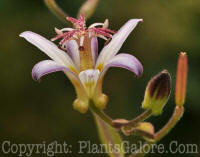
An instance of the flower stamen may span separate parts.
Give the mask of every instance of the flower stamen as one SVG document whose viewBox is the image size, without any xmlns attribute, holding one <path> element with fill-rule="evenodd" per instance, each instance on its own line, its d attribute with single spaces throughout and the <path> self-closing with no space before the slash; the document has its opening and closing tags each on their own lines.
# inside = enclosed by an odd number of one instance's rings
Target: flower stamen
<svg viewBox="0 0 200 157">
<path fill-rule="evenodd" d="M 74 39 L 78 41 L 79 39 L 80 41 L 80 47 L 83 47 L 84 43 L 84 37 L 85 35 L 89 35 L 89 39 L 90 38 L 95 36 L 103 39 L 107 41 L 109 39 L 113 37 L 111 36 L 117 32 L 107 28 L 108 26 L 108 20 L 106 19 L 104 23 L 95 23 L 91 25 L 87 28 L 86 25 L 85 17 L 84 15 L 80 15 L 79 19 L 76 19 L 72 17 L 67 17 L 66 19 L 71 22 L 74 26 L 74 28 L 65 28 L 58 30 L 60 29 L 55 28 L 55 31 L 57 34 L 58 35 L 50 40 L 55 41 L 61 39 L 61 40 L 59 43 L 59 47 L 62 47 L 62 49 L 65 49 L 65 45 L 68 40 Z M 98 26 L 102 26 L 103 27 L 98 27 Z"/>
</svg>

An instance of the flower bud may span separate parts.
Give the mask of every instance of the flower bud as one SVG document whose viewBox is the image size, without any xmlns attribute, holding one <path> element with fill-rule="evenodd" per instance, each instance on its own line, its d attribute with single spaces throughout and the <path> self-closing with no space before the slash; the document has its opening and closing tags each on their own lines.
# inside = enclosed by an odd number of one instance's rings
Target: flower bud
<svg viewBox="0 0 200 157">
<path fill-rule="evenodd" d="M 74 109 L 82 113 L 86 113 L 88 109 L 88 104 L 89 104 L 88 100 L 84 100 L 86 101 L 77 98 L 74 102 L 73 105 Z"/>
<path fill-rule="evenodd" d="M 163 70 L 163 71 L 152 78 L 149 82 L 146 88 L 144 99 L 142 104 L 142 108 L 146 109 L 150 109 L 151 110 L 153 115 L 158 115 L 162 113 L 163 108 L 168 100 L 169 94 L 170 96 L 171 86 L 171 79 L 170 75 L 167 70 Z"/>
<path fill-rule="evenodd" d="M 81 15 L 79 14 L 84 14 L 86 18 L 87 18 L 91 17 L 94 12 L 95 11 L 98 4 L 99 0 L 87 0 L 81 7 L 78 14 Z"/>
<path fill-rule="evenodd" d="M 138 123 L 136 126 L 136 129 L 141 131 L 146 132 L 150 134 L 154 134 L 154 128 L 152 124 L 148 122 L 140 122 L 142 123 Z"/>
<path fill-rule="evenodd" d="M 179 56 L 177 67 L 176 83 L 175 96 L 175 101 L 177 106 L 183 106 L 185 102 L 186 93 L 187 79 L 188 65 L 188 61 L 186 53 L 182 52 L 181 52 Z"/>
<path fill-rule="evenodd" d="M 101 96 L 94 96 L 96 97 L 92 100 L 94 101 L 95 105 L 97 108 L 102 110 L 103 109 L 106 107 L 108 101 L 108 97 L 104 94 L 99 95 Z"/>
<path fill-rule="evenodd" d="M 145 140 L 150 141 L 151 141 L 152 138 L 154 138 L 154 127 L 151 123 L 147 122 L 140 122 L 142 123 L 138 123 L 135 128 L 135 134 L 143 137 Z"/>
</svg>

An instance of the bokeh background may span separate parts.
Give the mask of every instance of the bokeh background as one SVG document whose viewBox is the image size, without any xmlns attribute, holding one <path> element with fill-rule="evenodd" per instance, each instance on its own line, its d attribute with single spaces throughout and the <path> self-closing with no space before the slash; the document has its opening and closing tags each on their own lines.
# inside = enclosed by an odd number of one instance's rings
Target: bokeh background
<svg viewBox="0 0 200 157">
<path fill-rule="evenodd" d="M 142 77 L 137 80 L 131 72 L 121 69 L 112 69 L 107 73 L 104 83 L 104 92 L 111 98 L 105 111 L 114 118 L 123 118 L 130 119 L 142 112 L 141 105 L 146 84 L 151 77 L 164 69 L 168 69 L 171 74 L 173 81 L 173 89 L 169 102 L 166 106 L 162 115 L 157 117 L 153 117 L 149 120 L 154 123 L 157 130 L 167 122 L 173 111 L 174 105 L 174 92 L 176 68 L 176 63 L 179 52 L 184 51 L 188 52 L 189 62 L 189 72 L 187 96 L 187 100 L 185 105 L 186 111 L 184 117 L 176 127 L 159 143 L 163 143 L 167 146 L 172 140 L 176 140 L 180 143 L 186 144 L 195 143 L 200 147 L 200 107 L 199 100 L 200 76 L 199 72 L 200 60 L 200 0 L 147 0 L 101 0 L 94 16 L 87 21 L 88 25 L 95 22 L 103 22 L 105 18 L 109 18 L 110 22 L 110 28 L 116 30 L 130 18 L 143 18 L 144 22 L 139 24 L 124 44 L 120 52 L 127 52 L 136 56 L 142 63 L 144 67 L 144 73 Z M 95 156 L 92 154 L 77 154 L 78 145 L 76 141 L 83 140 L 89 140 L 94 143 L 99 143 L 99 141 L 93 119 L 89 111 L 87 114 L 82 114 L 72 109 L 72 103 L 76 96 L 73 87 L 64 74 L 60 72 L 44 77 L 40 83 L 33 81 L 31 77 L 31 68 L 39 61 L 48 57 L 23 39 L 19 38 L 19 34 L 24 31 L 29 30 L 36 32 L 48 38 L 55 36 L 54 27 L 61 28 L 67 27 L 48 11 L 42 0 L 1 0 L 0 3 L 0 141 L 9 140 L 15 143 L 37 143 L 58 141 L 62 142 L 65 141 L 73 146 L 73 154 L 55 156 Z M 83 0 L 57 0 L 61 7 L 71 16 L 75 16 Z M 162 154 L 163 157 L 179 156 L 188 157 L 196 157 L 200 154 Z M 161 156 L 159 154 L 149 154 L 153 157 Z M 106 156 L 106 154 L 97 154 L 96 156 Z"/>
</svg>

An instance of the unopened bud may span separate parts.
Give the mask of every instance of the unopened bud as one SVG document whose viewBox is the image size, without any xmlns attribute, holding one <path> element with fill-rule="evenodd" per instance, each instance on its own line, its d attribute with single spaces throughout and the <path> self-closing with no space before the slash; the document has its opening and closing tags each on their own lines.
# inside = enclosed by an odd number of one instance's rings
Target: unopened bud
<svg viewBox="0 0 200 157">
<path fill-rule="evenodd" d="M 87 0 L 81 7 L 78 14 L 79 15 L 83 14 L 86 18 L 87 18 L 91 17 L 94 12 L 95 11 L 98 4 L 99 0 Z"/>
<path fill-rule="evenodd" d="M 177 66 L 176 84 L 175 97 L 175 101 L 177 106 L 183 106 L 185 102 L 186 91 L 187 81 L 188 64 L 188 61 L 186 53 L 182 53 L 184 52 L 180 53 Z"/>
<path fill-rule="evenodd" d="M 149 140 L 154 138 L 154 127 L 151 123 L 147 122 L 140 122 L 142 123 L 138 123 L 135 128 L 135 133 L 138 135 L 143 136 L 144 139 Z"/>
<path fill-rule="evenodd" d="M 77 98 L 74 102 L 73 105 L 74 109 L 82 113 L 86 113 L 88 109 L 88 104 L 89 104 L 88 100 L 83 101 L 85 100 L 81 100 Z"/>
<path fill-rule="evenodd" d="M 104 94 L 100 94 L 102 95 L 96 96 L 95 97 L 93 100 L 95 104 L 95 105 L 97 108 L 102 110 L 103 109 L 106 107 L 108 101 L 108 97 Z"/>
<path fill-rule="evenodd" d="M 154 128 L 152 124 L 148 122 L 140 122 L 142 123 L 138 123 L 136 127 L 136 129 L 142 131 L 146 132 L 150 134 L 154 134 Z"/>
<path fill-rule="evenodd" d="M 163 108 L 168 100 L 169 94 L 170 96 L 171 86 L 171 79 L 170 75 L 167 70 L 163 70 L 163 71 L 152 78 L 149 82 L 146 88 L 144 99 L 142 105 L 143 108 L 145 109 L 149 109 L 151 110 L 153 115 L 158 115 L 162 113 Z"/>
</svg>

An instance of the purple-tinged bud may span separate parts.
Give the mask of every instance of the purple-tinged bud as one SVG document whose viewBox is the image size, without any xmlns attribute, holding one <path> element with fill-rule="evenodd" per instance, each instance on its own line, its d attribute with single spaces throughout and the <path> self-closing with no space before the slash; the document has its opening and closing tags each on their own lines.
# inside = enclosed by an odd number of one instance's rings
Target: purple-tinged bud
<svg viewBox="0 0 200 157">
<path fill-rule="evenodd" d="M 152 78 L 149 82 L 146 88 L 144 99 L 142 104 L 142 108 L 146 109 L 150 109 L 151 110 L 153 115 L 157 115 L 161 114 L 164 107 L 168 100 L 170 94 L 171 88 L 171 79 L 170 75 L 167 70 L 163 70 L 163 71 Z"/>
</svg>

